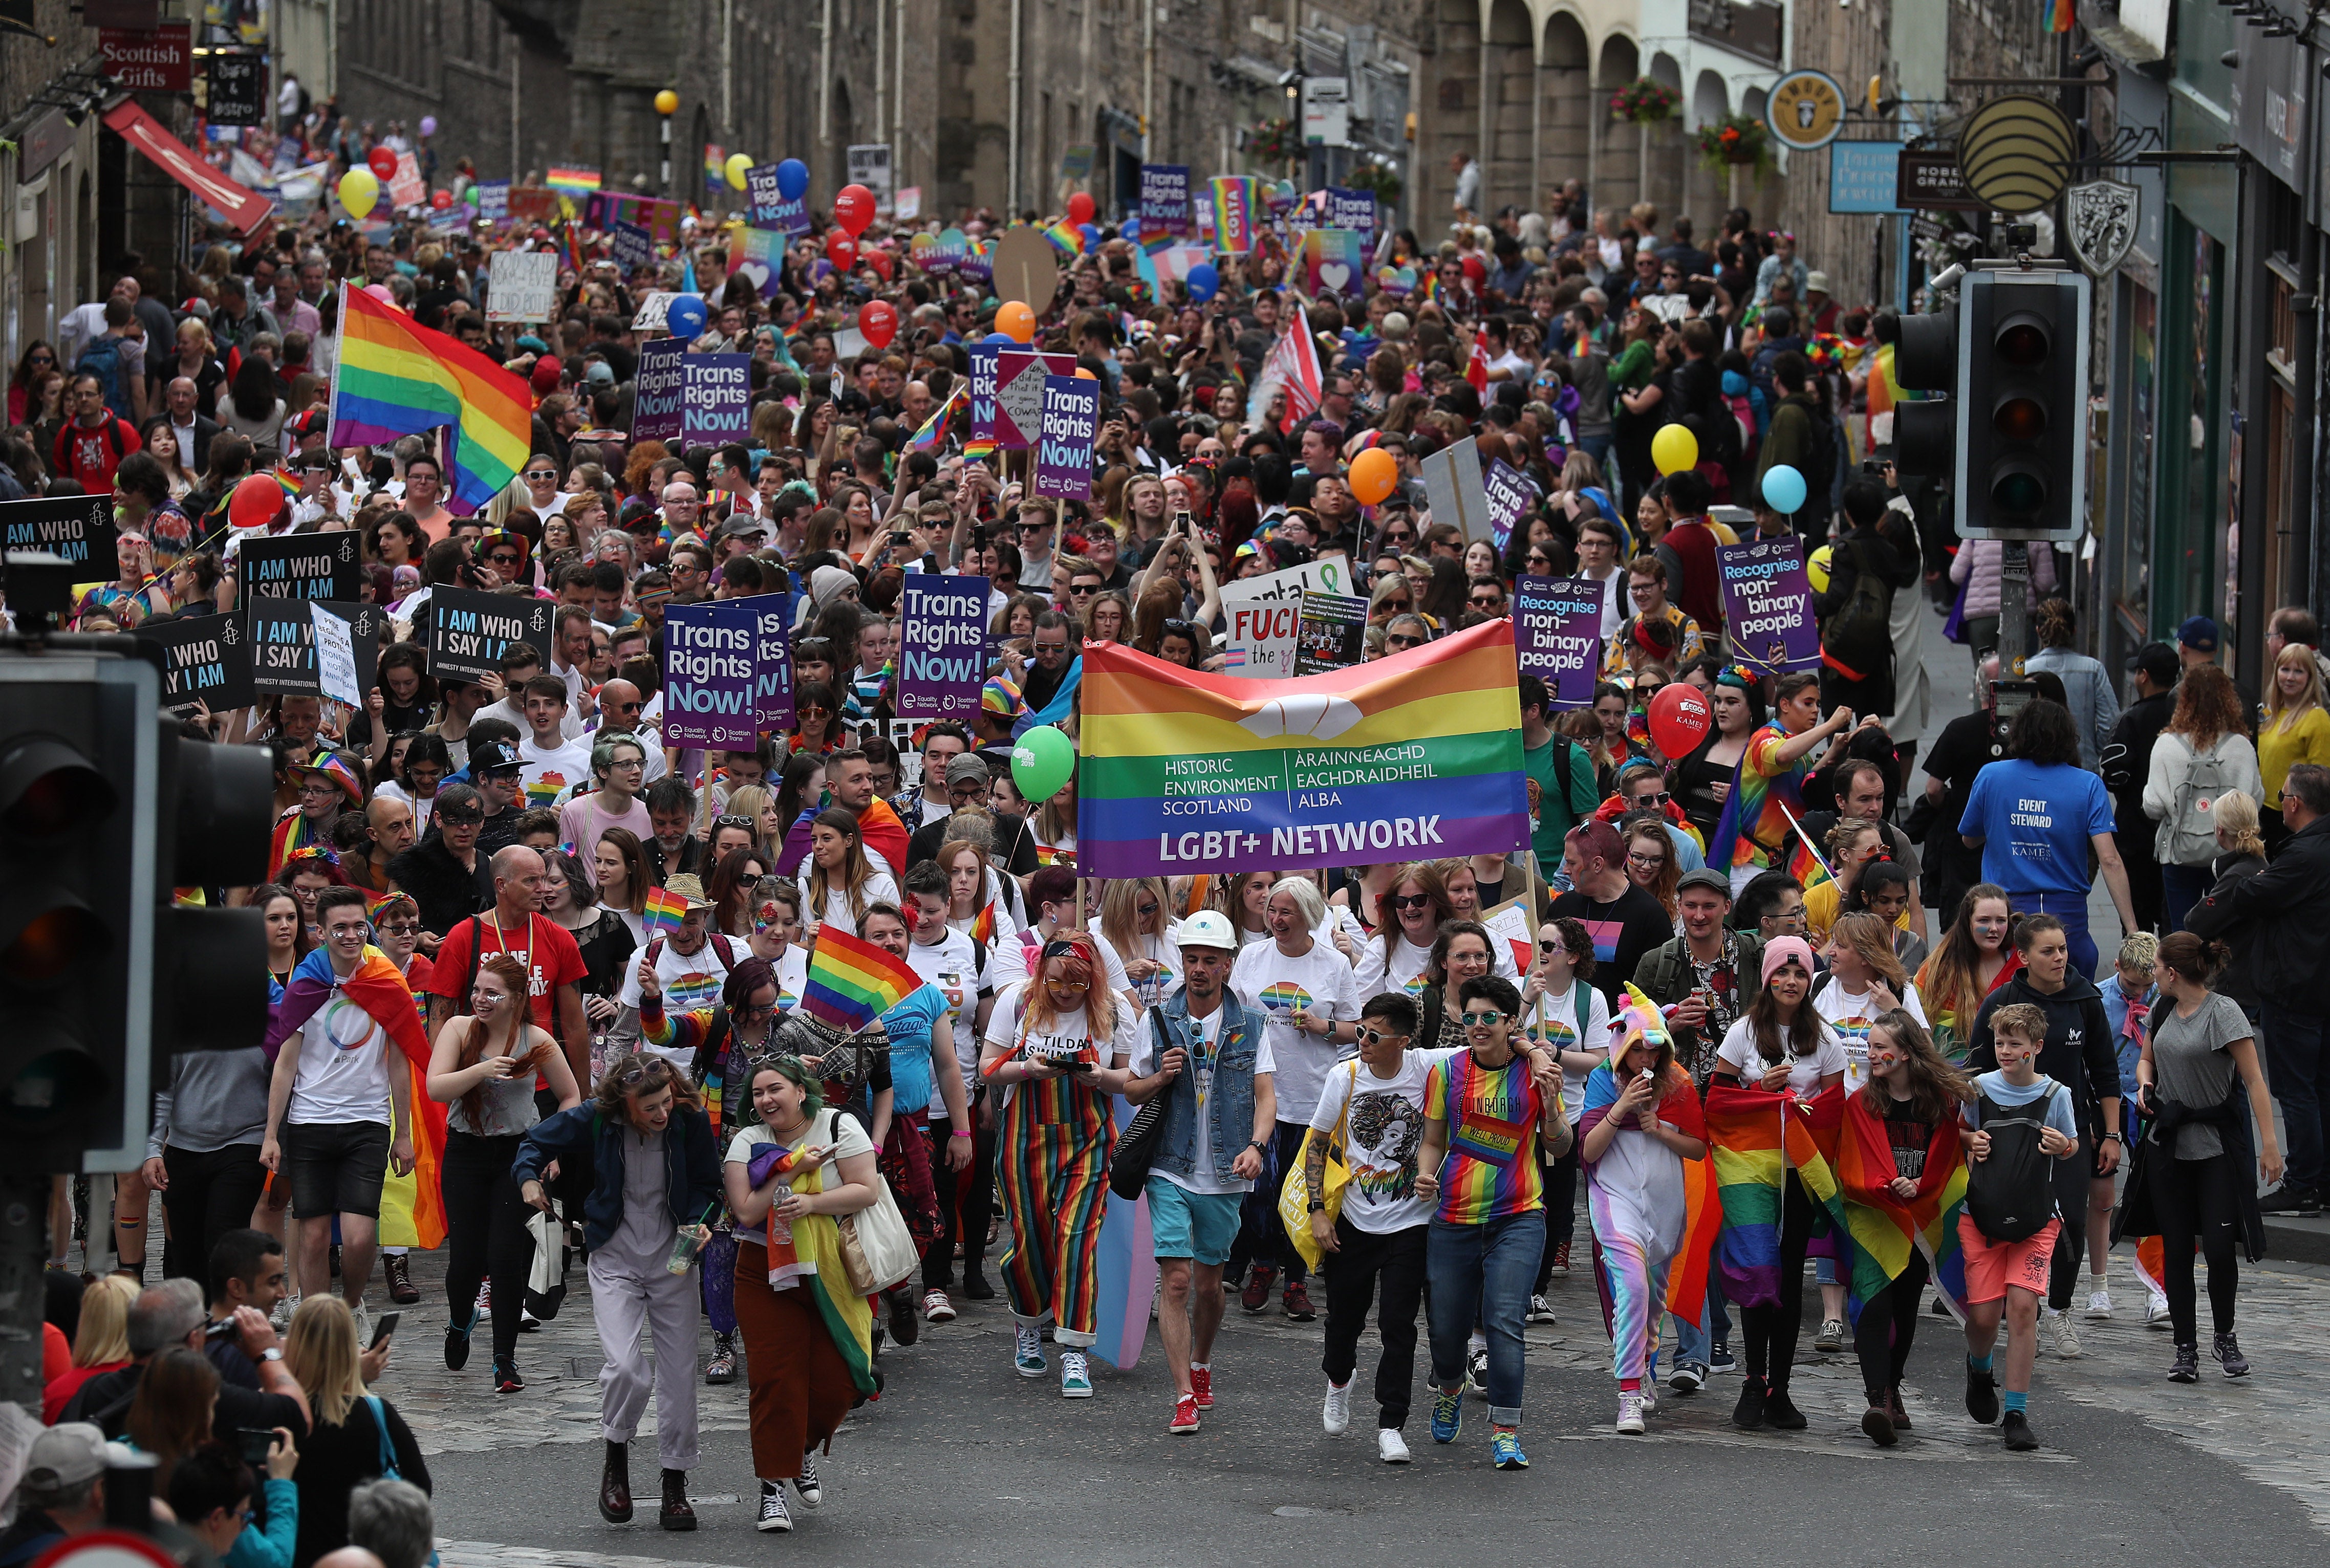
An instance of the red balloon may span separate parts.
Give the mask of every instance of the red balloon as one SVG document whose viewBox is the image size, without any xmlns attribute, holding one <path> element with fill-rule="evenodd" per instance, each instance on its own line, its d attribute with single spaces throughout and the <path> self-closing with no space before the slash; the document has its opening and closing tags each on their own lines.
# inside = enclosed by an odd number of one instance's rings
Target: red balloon
<svg viewBox="0 0 2330 1568">
<path fill-rule="evenodd" d="M 246 529 L 264 526 L 272 522 L 285 505 L 285 492 L 273 477 L 266 474 L 253 474 L 238 482 L 230 500 L 230 520 L 234 526 Z"/>
<path fill-rule="evenodd" d="M 1705 738 L 1712 724 L 1711 708 L 1703 695 L 1691 685 L 1678 680 L 1662 687 L 1650 702 L 1647 715 L 1649 732 L 1653 743 L 1664 756 L 1672 760 L 1686 756 Z"/>
<path fill-rule="evenodd" d="M 448 190 L 440 188 L 431 193 L 431 203 L 433 209 L 442 211 L 450 208 L 452 203 L 451 193 Z"/>
<path fill-rule="evenodd" d="M 857 317 L 857 328 L 867 343 L 876 350 L 886 348 L 895 337 L 898 323 L 895 309 L 886 301 L 876 299 L 861 307 Z"/>
<path fill-rule="evenodd" d="M 869 267 L 886 283 L 893 277 L 893 261 L 891 256 L 879 247 L 861 250 L 861 260 Z"/>
<path fill-rule="evenodd" d="M 836 269 L 846 272 L 855 268 L 858 258 L 858 247 L 855 240 L 846 236 L 828 240 L 825 255 Z"/>
<path fill-rule="evenodd" d="M 862 184 L 853 184 L 842 188 L 836 195 L 833 209 L 834 221 L 853 238 L 862 233 L 874 219 L 876 213 L 876 202 L 873 194 Z"/>
<path fill-rule="evenodd" d="M 367 155 L 366 163 L 374 174 L 383 181 L 390 180 L 397 172 L 398 161 L 396 154 L 385 146 L 375 146 Z"/>
<path fill-rule="evenodd" d="M 1096 209 L 1094 200 L 1089 194 L 1081 191 L 1073 194 L 1068 199 L 1066 212 L 1069 222 L 1073 224 L 1080 225 L 1092 222 Z"/>
</svg>

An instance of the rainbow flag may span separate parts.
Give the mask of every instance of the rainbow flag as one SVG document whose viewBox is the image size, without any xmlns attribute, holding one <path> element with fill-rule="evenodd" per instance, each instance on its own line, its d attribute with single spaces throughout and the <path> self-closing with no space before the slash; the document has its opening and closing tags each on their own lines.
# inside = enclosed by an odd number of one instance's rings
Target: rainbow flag
<svg viewBox="0 0 2330 1568">
<path fill-rule="evenodd" d="M 829 1025 L 850 1034 L 863 1029 L 923 984 L 913 968 L 873 944 L 829 924 L 818 931 L 807 974 L 800 1007 Z"/>
<path fill-rule="evenodd" d="M 270 471 L 270 477 L 274 479 L 288 499 L 297 498 L 302 488 L 301 481 L 293 477 L 279 466 Z"/>
<path fill-rule="evenodd" d="M 991 900 L 983 906 L 973 919 L 969 933 L 972 940 L 983 949 L 993 942 L 997 928 L 995 902 Z"/>
<path fill-rule="evenodd" d="M 599 169 L 575 166 L 552 166 L 548 172 L 545 182 L 550 189 L 566 194 L 585 194 L 601 189 L 601 176 Z"/>
<path fill-rule="evenodd" d="M 1527 841 L 1528 822 L 1511 622 L 1500 619 L 1387 659 L 1291 680 L 1191 672 L 1113 643 L 1084 648 L 1077 862 L 1089 875 L 1124 877 L 1336 864 L 1506 851 Z M 1232 808 L 1205 820 L 1172 814 L 1169 808 L 1205 796 Z"/>
<path fill-rule="evenodd" d="M 282 1044 L 336 997 L 359 1009 L 384 1030 L 411 1079 L 412 1136 L 416 1165 L 407 1176 L 390 1178 L 381 1214 L 381 1238 L 384 1243 L 435 1249 L 446 1239 L 446 1221 L 440 1187 L 447 1107 L 430 1098 L 425 1086 L 431 1049 L 416 1005 L 403 976 L 378 948 L 367 946 L 354 973 L 344 979 L 336 976 L 327 949 L 317 948 L 298 965 L 288 986 L 272 1001 L 264 1047 L 270 1063 L 278 1056 Z"/>
<path fill-rule="evenodd" d="M 328 440 L 333 446 L 388 445 L 403 436 L 444 430 L 444 456 L 451 477 L 445 505 L 457 515 L 471 515 L 509 485 L 532 449 L 532 401 L 527 383 L 443 334 L 420 326 L 392 306 L 342 284 L 340 368 L 333 385 Z"/>
<path fill-rule="evenodd" d="M 993 439 L 966 440 L 962 449 L 963 456 L 967 460 L 986 458 L 991 457 L 997 449 L 997 443 Z"/>
<path fill-rule="evenodd" d="M 1044 229 L 1043 235 L 1063 256 L 1072 258 L 1083 254 L 1085 248 L 1085 238 L 1076 226 L 1063 220 Z"/>
<path fill-rule="evenodd" d="M 641 918 L 644 929 L 656 933 L 669 933 L 680 930 L 688 907 L 686 900 L 660 887 L 653 887 L 646 893 Z"/>
<path fill-rule="evenodd" d="M 1813 1132 L 1813 1102 L 1769 1091 L 1710 1085 L 1703 1108 L 1723 1221 L 1713 1265 L 1729 1301 L 1742 1307 L 1776 1304 L 1778 1299 L 1781 1230 L 1785 1173 L 1793 1168 L 1817 1214 L 1825 1214 L 1833 1231 L 1845 1224 L 1841 1187 Z M 1827 1092 L 1842 1095 L 1842 1086 Z"/>
<path fill-rule="evenodd" d="M 1852 1317 L 1857 1322 L 1861 1305 L 1902 1275 L 1913 1250 L 1925 1255 L 1938 1294 L 1962 1323 L 1965 1317 L 1964 1263 L 1957 1224 L 1968 1181 L 1954 1118 L 1937 1126 L 1928 1145 L 1916 1197 L 1902 1201 L 1890 1188 L 1899 1173 L 1886 1126 L 1866 1110 L 1858 1093 L 1847 1094 L 1841 1085 L 1818 1096 L 1813 1103 L 1812 1126 L 1815 1140 L 1833 1152 L 1833 1167 L 1842 1191 L 1844 1223 L 1839 1234 L 1849 1248 L 1848 1293 Z"/>
<path fill-rule="evenodd" d="M 526 785 L 525 792 L 529 807 L 548 807 L 554 804 L 559 794 L 565 787 L 562 774 L 551 773 Z"/>
<path fill-rule="evenodd" d="M 942 443 L 948 420 L 953 410 L 964 401 L 967 396 L 968 382 L 959 380 L 947 399 L 910 439 L 908 444 L 909 449 L 920 451 L 934 450 Z"/>
</svg>

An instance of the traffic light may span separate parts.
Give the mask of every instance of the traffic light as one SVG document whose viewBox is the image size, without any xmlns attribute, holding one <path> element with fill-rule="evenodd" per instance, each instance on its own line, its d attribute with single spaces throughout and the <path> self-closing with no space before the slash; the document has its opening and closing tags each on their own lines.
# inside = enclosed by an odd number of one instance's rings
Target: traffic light
<svg viewBox="0 0 2330 1568">
<path fill-rule="evenodd" d="M 181 741 L 175 719 L 159 710 L 160 673 L 133 639 L 66 638 L 39 651 L 0 653 L 0 1171 L 50 1173 L 128 1168 L 143 1158 L 156 1070 L 175 1048 L 260 1044 L 265 1025 L 264 937 L 256 912 L 170 909 L 179 879 L 251 883 L 263 875 L 272 779 L 267 756 L 251 749 Z"/>
<path fill-rule="evenodd" d="M 1958 534 L 1965 538 L 2075 538 L 2084 524 L 2090 282 L 2084 274 L 2065 269 L 1984 267 L 1962 278 L 1956 307 L 1901 319 L 1895 374 L 1904 388 L 1946 395 L 1896 405 L 1896 463 L 1902 474 L 1946 479 L 1955 501 Z"/>
<path fill-rule="evenodd" d="M 2090 280 L 2076 270 L 2001 269 L 1972 272 L 1960 283 L 1961 387 L 1956 420 L 1958 532 L 1965 538 L 2077 538 L 2085 525 Z"/>
</svg>

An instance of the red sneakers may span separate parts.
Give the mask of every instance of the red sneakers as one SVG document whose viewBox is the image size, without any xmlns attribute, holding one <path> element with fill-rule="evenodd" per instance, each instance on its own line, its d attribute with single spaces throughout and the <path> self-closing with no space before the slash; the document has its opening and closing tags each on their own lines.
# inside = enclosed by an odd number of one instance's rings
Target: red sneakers
<svg viewBox="0 0 2330 1568">
<path fill-rule="evenodd" d="M 1308 1298 L 1306 1283 L 1297 1280 L 1289 1283 L 1283 1291 L 1282 1302 L 1285 1316 L 1292 1321 L 1312 1321 L 1317 1316 Z"/>
<path fill-rule="evenodd" d="M 1172 1418 L 1168 1426 L 1169 1432 L 1175 1434 L 1186 1434 L 1197 1431 L 1200 1424 L 1198 1403 L 1193 1395 L 1184 1394 L 1177 1398 Z"/>
<path fill-rule="evenodd" d="M 1190 1370 L 1195 1409 L 1208 1410 L 1215 1406 L 1210 1368 L 1193 1366 Z"/>
<path fill-rule="evenodd" d="M 1265 1309 L 1276 1270 L 1256 1262 L 1250 1270 L 1240 1298 L 1242 1308 L 1250 1313 L 1258 1313 Z"/>
</svg>

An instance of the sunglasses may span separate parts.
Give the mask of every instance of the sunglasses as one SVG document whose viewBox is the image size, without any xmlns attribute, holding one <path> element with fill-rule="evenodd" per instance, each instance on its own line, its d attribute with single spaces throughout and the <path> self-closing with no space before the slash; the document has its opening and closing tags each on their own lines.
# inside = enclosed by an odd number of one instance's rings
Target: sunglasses
<svg viewBox="0 0 2330 1568">
<path fill-rule="evenodd" d="M 1411 909 L 1427 907 L 1433 901 L 1429 894 L 1419 893 L 1415 895 L 1392 895 L 1390 902 L 1396 909 Z"/>
<path fill-rule="evenodd" d="M 830 715 L 833 710 L 825 706 L 814 704 L 801 704 L 797 708 L 797 715 L 802 716 L 814 715 L 822 717 Z"/>
<path fill-rule="evenodd" d="M 1632 798 L 1633 803 L 1638 806 L 1646 805 L 1664 806 L 1671 802 L 1672 795 L 1670 791 L 1662 790 L 1640 795 Z"/>
<path fill-rule="evenodd" d="M 1084 992 L 1090 988 L 1087 981 L 1064 978 L 1062 979 L 1048 979 L 1045 982 L 1049 988 L 1067 992 Z"/>
<path fill-rule="evenodd" d="M 1071 585 L 1067 591 L 1071 597 L 1089 597 L 1100 591 L 1099 585 L 1095 584 L 1080 585 Z"/>
<path fill-rule="evenodd" d="M 714 817 L 714 828 L 739 828 L 751 829 L 753 826 L 753 819 L 745 816 L 734 814 L 724 814 Z"/>
<path fill-rule="evenodd" d="M 1360 1042 L 1367 1046 L 1378 1046 L 1388 1042 L 1405 1043 L 1410 1036 L 1403 1034 L 1388 1034 L 1373 1028 L 1362 1027 L 1359 1035 Z"/>
<path fill-rule="evenodd" d="M 1494 609 L 1502 603 L 1501 596 L 1482 594 L 1472 596 L 1468 601 L 1473 608 Z"/>
<path fill-rule="evenodd" d="M 379 933 L 384 935 L 405 936 L 416 934 L 421 928 L 417 921 L 399 921 L 379 925 L 376 929 Z"/>
<path fill-rule="evenodd" d="M 651 1082 L 659 1083 L 670 1079 L 673 1075 L 670 1064 L 658 1057 L 634 1065 L 617 1075 L 616 1082 L 619 1087 L 628 1091 Z"/>
<path fill-rule="evenodd" d="M 452 827 L 481 826 L 484 813 L 474 810 L 451 810 L 440 808 L 434 815 L 440 823 Z"/>
<path fill-rule="evenodd" d="M 555 473 L 551 471 L 536 471 L 525 474 L 524 477 L 529 483 L 554 483 L 556 478 Z"/>
<path fill-rule="evenodd" d="M 1421 646 L 1425 639 L 1406 634 L 1396 634 L 1387 637 L 1386 643 L 1388 648 L 1403 649 Z"/>
<path fill-rule="evenodd" d="M 1541 939 L 1538 943 L 1539 949 L 1542 953 L 1549 955 L 1558 951 L 1566 951 L 1565 946 L 1560 940 Z"/>
<path fill-rule="evenodd" d="M 1476 1013 L 1469 1010 L 1463 1013 L 1460 1021 L 1464 1026 L 1492 1026 L 1503 1021 L 1506 1015 L 1501 1011 L 1493 1010 Z"/>
</svg>

